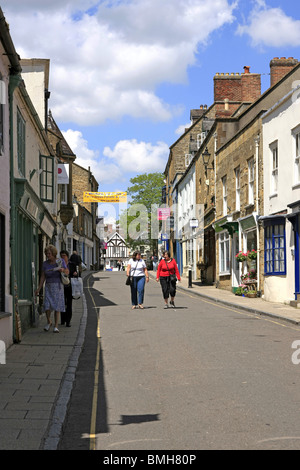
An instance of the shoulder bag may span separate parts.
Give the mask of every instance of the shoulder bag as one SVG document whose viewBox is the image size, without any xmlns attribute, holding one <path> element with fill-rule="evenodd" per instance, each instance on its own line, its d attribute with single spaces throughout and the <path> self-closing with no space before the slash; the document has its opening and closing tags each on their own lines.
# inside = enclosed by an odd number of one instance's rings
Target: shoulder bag
<svg viewBox="0 0 300 470">
<path fill-rule="evenodd" d="M 70 281 L 69 276 L 62 272 L 60 273 L 61 277 L 61 281 L 64 286 L 68 286 L 70 285 Z M 57 265 L 61 268 L 62 266 L 62 261 L 59 259 L 56 260 Z"/>
<path fill-rule="evenodd" d="M 129 286 L 133 285 L 132 284 L 132 279 L 135 271 L 137 267 L 137 265 L 139 261 L 140 260 L 138 260 L 135 267 L 132 275 L 127 276 L 126 282 L 125 284 Z"/>
<path fill-rule="evenodd" d="M 176 282 L 177 280 L 176 274 L 174 273 L 175 274 L 171 274 L 169 269 L 167 261 L 165 260 L 167 268 L 169 272 L 170 282 Z"/>
</svg>

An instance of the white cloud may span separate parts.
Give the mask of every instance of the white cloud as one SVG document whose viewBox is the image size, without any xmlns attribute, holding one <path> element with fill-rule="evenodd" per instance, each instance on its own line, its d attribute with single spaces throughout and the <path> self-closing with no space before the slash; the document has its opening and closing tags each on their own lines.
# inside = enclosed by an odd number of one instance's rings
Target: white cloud
<svg viewBox="0 0 300 470">
<path fill-rule="evenodd" d="M 107 146 L 103 149 L 103 156 L 100 156 L 99 152 L 88 148 L 88 143 L 84 138 L 82 132 L 69 129 L 66 131 L 61 131 L 70 147 L 76 156 L 75 163 L 87 169 L 89 166 L 100 187 L 102 182 L 115 184 L 126 181 L 126 176 L 131 173 L 160 172 L 164 170 L 169 153 L 169 149 L 168 145 L 162 142 L 158 142 L 156 146 L 145 142 L 137 142 L 137 140 L 121 140 L 115 145 L 113 149 Z"/>
<path fill-rule="evenodd" d="M 188 123 L 184 125 L 180 125 L 175 131 L 175 134 L 178 135 L 183 135 L 185 133 L 186 129 L 187 129 L 191 126 L 191 122 Z"/>
<path fill-rule="evenodd" d="M 268 6 L 264 0 L 256 0 L 255 6 L 250 15 L 248 24 L 244 25 L 240 25 L 237 31 L 239 35 L 247 34 L 250 36 L 253 46 L 263 45 L 264 46 L 281 47 L 290 46 L 294 47 L 300 45 L 300 21 L 286 15 L 284 11 L 280 8 L 273 8 Z"/>
<path fill-rule="evenodd" d="M 63 134 L 70 147 L 76 156 L 75 163 L 86 169 L 90 168 L 100 187 L 102 182 L 112 182 L 117 181 L 120 179 L 123 181 L 120 169 L 116 163 L 106 162 L 100 158 L 99 152 L 88 148 L 88 142 L 83 137 L 82 132 L 69 129 L 66 131 L 62 131 Z"/>
<path fill-rule="evenodd" d="M 212 9 L 210 0 L 121 0 L 103 1 L 93 9 L 93 14 L 85 12 L 97 1 L 81 0 L 62 2 L 55 0 L 51 2 L 8 0 L 3 0 L 1 6 L 10 25 L 10 30 L 16 49 L 22 58 L 38 57 L 50 58 L 50 72 L 51 108 L 56 119 L 61 122 L 75 122 L 81 125 L 87 125 L 103 123 L 108 119 L 118 120 L 127 114 L 136 118 L 146 118 L 155 121 L 166 121 L 179 111 L 177 107 L 173 108 L 156 94 L 156 88 L 161 83 L 187 83 L 187 68 L 195 63 L 198 44 L 205 44 L 213 31 L 234 20 L 233 13 L 236 3 L 229 3 L 230 0 L 215 0 Z"/>
<path fill-rule="evenodd" d="M 131 172 L 140 173 L 163 172 L 169 153 L 169 148 L 167 144 L 163 142 L 158 142 L 157 145 L 152 145 L 151 143 L 139 142 L 135 139 L 130 140 L 120 140 L 115 146 L 113 150 L 108 147 L 105 147 L 103 153 L 110 160 L 118 162 L 121 171 L 128 173 Z"/>
</svg>

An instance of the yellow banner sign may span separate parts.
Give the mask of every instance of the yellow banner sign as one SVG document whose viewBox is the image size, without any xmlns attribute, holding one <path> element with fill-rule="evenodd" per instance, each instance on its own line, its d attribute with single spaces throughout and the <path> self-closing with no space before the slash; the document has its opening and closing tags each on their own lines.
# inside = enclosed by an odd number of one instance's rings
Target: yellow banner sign
<svg viewBox="0 0 300 470">
<path fill-rule="evenodd" d="M 112 203 L 127 202 L 127 193 L 125 192 L 93 192 L 84 192 L 83 195 L 83 202 L 101 202 Z"/>
</svg>

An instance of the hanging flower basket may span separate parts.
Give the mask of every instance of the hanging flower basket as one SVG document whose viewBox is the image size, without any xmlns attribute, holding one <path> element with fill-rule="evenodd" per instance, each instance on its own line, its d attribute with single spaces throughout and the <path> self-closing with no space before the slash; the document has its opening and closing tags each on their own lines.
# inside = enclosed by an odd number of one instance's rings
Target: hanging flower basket
<svg viewBox="0 0 300 470">
<path fill-rule="evenodd" d="M 256 260 L 257 258 L 257 251 L 256 251 L 253 249 L 252 251 L 248 251 L 247 254 L 247 258 L 250 260 Z"/>
<path fill-rule="evenodd" d="M 236 258 L 238 262 L 243 262 L 247 260 L 247 253 L 240 252 L 236 254 Z"/>
</svg>

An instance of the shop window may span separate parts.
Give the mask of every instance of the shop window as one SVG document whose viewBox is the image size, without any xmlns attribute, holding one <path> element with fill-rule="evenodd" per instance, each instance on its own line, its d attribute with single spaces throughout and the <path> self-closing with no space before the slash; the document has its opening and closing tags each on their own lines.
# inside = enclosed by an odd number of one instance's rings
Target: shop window
<svg viewBox="0 0 300 470">
<path fill-rule="evenodd" d="M 220 233 L 219 238 L 220 260 L 220 274 L 229 274 L 230 272 L 230 237 L 228 231 Z"/>
<path fill-rule="evenodd" d="M 286 246 L 285 231 L 285 227 L 284 223 L 277 222 L 269 225 L 265 227 L 265 274 L 271 275 L 275 275 L 286 274 Z"/>
</svg>

